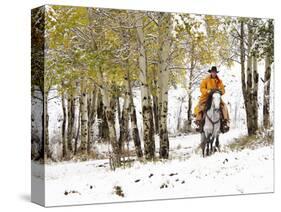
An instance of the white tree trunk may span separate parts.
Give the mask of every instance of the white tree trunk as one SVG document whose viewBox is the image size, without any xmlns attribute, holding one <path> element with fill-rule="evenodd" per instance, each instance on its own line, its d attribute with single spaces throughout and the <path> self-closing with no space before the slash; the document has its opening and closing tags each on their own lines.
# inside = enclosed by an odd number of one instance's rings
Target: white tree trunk
<svg viewBox="0 0 281 212">
<path fill-rule="evenodd" d="M 258 68 L 257 61 L 257 60 L 256 56 L 253 56 L 253 86 L 252 99 L 253 109 L 252 107 L 253 113 L 253 130 L 255 133 L 258 129 L 258 86 L 259 76 L 257 68 Z"/>
<path fill-rule="evenodd" d="M 74 132 L 75 108 L 75 102 L 74 98 L 72 94 L 68 94 L 67 103 L 67 114 L 68 118 L 67 127 L 67 138 L 68 148 L 69 152 L 73 152 L 73 144 Z"/>
<path fill-rule="evenodd" d="M 266 129 L 270 127 L 270 93 L 271 69 L 271 65 L 272 63 L 269 56 L 267 55 L 266 54 L 265 62 L 265 66 L 264 83 L 264 92 L 263 103 L 264 101 L 263 108 L 263 125 Z"/>
<path fill-rule="evenodd" d="M 87 152 L 88 131 L 88 120 L 87 99 L 87 95 L 85 86 L 83 80 L 81 82 L 81 86 L 80 103 L 80 107 L 81 125 L 81 143 L 79 148 L 79 152 L 82 154 L 86 154 Z"/>
<path fill-rule="evenodd" d="M 247 59 L 247 83 L 246 94 L 246 98 L 244 99 L 246 107 L 247 123 L 248 134 L 252 136 L 255 132 L 254 127 L 254 115 L 252 107 L 253 108 L 254 107 L 253 102 L 253 58 L 252 53 L 253 35 L 251 23 L 248 23 L 248 36 L 247 40 L 248 46 Z"/>
<path fill-rule="evenodd" d="M 93 142 L 94 136 L 94 124 L 96 115 L 97 105 L 97 89 L 95 88 L 94 87 L 93 91 L 88 94 L 88 134 L 87 149 L 87 153 L 90 154 L 91 148 Z"/>
<path fill-rule="evenodd" d="M 52 158 L 52 157 L 49 144 L 49 129 L 48 131 L 49 123 L 48 106 L 48 93 L 50 92 L 44 92 L 43 95 L 43 105 L 42 122 L 42 127 L 43 131 L 42 136 L 43 139 L 42 139 L 44 143 L 43 143 L 44 161 L 45 162 L 46 162 L 48 158 Z"/>
<path fill-rule="evenodd" d="M 187 120 L 187 131 L 190 132 L 192 131 L 192 126 L 191 128 L 192 124 L 192 87 L 193 75 L 193 71 L 194 67 L 192 58 L 191 57 L 190 68 L 189 78 L 188 87 L 188 103 Z"/>
<path fill-rule="evenodd" d="M 140 137 L 138 128 L 137 124 L 137 120 L 136 111 L 133 100 L 132 92 L 130 89 L 130 114 L 131 122 L 132 134 L 135 147 L 136 154 L 138 158 L 139 158 L 143 157 L 143 153 L 142 151 Z"/>
<path fill-rule="evenodd" d="M 137 122 L 137 119 L 135 105 L 134 105 L 132 89 L 130 73 L 129 65 L 129 61 L 127 59 L 126 63 L 127 75 L 127 86 L 129 110 L 131 123 L 132 135 L 135 147 L 135 151 L 138 158 L 142 158 L 143 156 L 143 155 L 140 138 Z"/>
<path fill-rule="evenodd" d="M 125 48 L 123 52 L 124 56 L 125 57 L 120 59 L 122 59 L 122 66 L 125 72 L 125 83 L 126 89 L 124 97 L 124 102 L 122 116 L 121 120 L 119 121 L 120 125 L 120 129 L 119 148 L 121 149 L 124 145 L 124 141 L 127 141 L 127 147 L 129 151 L 128 145 L 129 143 L 129 120 L 131 123 L 132 137 L 135 147 L 135 152 L 138 158 L 144 157 L 143 156 L 139 132 L 137 122 L 136 112 L 133 99 L 131 80 L 130 71 L 131 73 L 130 64 L 130 57 L 132 50 L 130 44 L 130 39 L 131 37 L 130 30 L 124 28 L 121 32 L 122 44 Z M 121 26 L 125 24 L 126 24 L 122 19 L 119 24 Z"/>
<path fill-rule="evenodd" d="M 160 13 L 158 21 L 159 31 L 159 70 L 159 108 L 160 114 L 159 118 L 160 118 L 159 124 L 160 147 L 159 154 L 160 158 L 165 158 L 165 159 L 169 157 L 169 142 L 167 125 L 168 107 L 168 101 L 169 79 L 169 56 L 171 48 L 172 42 L 172 31 L 173 27 L 172 25 L 171 14 L 167 13 Z"/>
<path fill-rule="evenodd" d="M 142 13 L 137 13 L 136 18 L 137 33 L 139 52 L 139 56 L 138 60 L 139 62 L 140 74 L 141 90 L 142 106 L 143 128 L 143 135 L 144 145 L 145 157 L 149 160 L 154 158 L 155 156 L 155 146 L 153 120 L 153 113 L 151 104 L 151 100 L 148 83 L 147 69 L 146 56 L 146 52 L 144 44 L 144 35 L 143 26 Z"/>
<path fill-rule="evenodd" d="M 121 165 L 120 154 L 118 146 L 115 125 L 115 120 L 114 105 L 111 104 L 110 97 L 111 99 L 107 86 L 106 88 L 106 83 L 105 83 L 103 78 L 103 74 L 100 69 L 99 77 L 103 86 L 100 89 L 102 97 L 102 102 L 103 100 L 105 114 L 108 125 L 109 134 L 109 138 L 112 150 L 112 152 L 109 152 L 110 156 L 110 166 L 113 170 Z"/>
<path fill-rule="evenodd" d="M 245 104 L 245 108 L 247 109 L 246 98 L 247 100 L 247 89 L 246 85 L 245 68 L 245 59 L 246 61 L 245 52 L 245 36 L 244 21 L 241 21 L 240 30 L 240 34 L 241 38 L 240 41 L 240 54 L 241 72 L 241 78 L 242 92 Z"/>
<path fill-rule="evenodd" d="M 78 152 L 78 142 L 80 134 L 81 122 L 81 118 L 80 101 L 80 90 L 81 90 L 80 86 L 80 82 L 78 81 L 74 84 L 76 84 L 75 94 L 74 105 L 75 116 L 74 117 L 74 122 L 75 124 L 73 125 L 74 139 L 74 150 L 73 152 L 75 156 Z"/>
<path fill-rule="evenodd" d="M 124 150 L 124 146 L 125 142 L 128 142 L 129 136 L 128 126 L 129 122 L 129 117 L 130 105 L 129 98 L 128 85 L 127 87 L 126 85 L 127 89 L 124 96 L 124 101 L 123 105 L 121 118 L 119 124 L 120 122 L 120 135 L 118 144 L 119 150 L 120 152 Z"/>
</svg>

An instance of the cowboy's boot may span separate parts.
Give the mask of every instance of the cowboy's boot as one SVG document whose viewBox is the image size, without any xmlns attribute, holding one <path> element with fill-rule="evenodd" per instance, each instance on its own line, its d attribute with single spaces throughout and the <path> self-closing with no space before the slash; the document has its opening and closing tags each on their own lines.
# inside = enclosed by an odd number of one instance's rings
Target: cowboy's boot
<svg viewBox="0 0 281 212">
<path fill-rule="evenodd" d="M 228 132 L 230 127 L 229 126 L 229 116 L 227 108 L 225 105 L 226 104 L 221 104 L 221 112 L 222 116 L 221 125 L 221 132 L 224 133 Z"/>
<path fill-rule="evenodd" d="M 202 121 L 198 120 L 195 120 L 196 128 L 195 127 L 196 132 L 200 132 L 201 127 L 201 123 L 200 122 Z"/>
<path fill-rule="evenodd" d="M 201 112 L 199 112 L 199 113 L 196 117 L 196 119 L 194 123 L 196 124 L 196 129 L 195 127 L 196 132 L 201 132 L 201 131 L 202 125 L 201 127 L 202 123 L 201 124 L 202 120 L 201 122 L 202 118 Z"/>
<path fill-rule="evenodd" d="M 221 123 L 221 132 L 224 133 L 228 132 L 230 127 L 229 126 L 229 121 L 225 119 L 223 119 Z"/>
</svg>

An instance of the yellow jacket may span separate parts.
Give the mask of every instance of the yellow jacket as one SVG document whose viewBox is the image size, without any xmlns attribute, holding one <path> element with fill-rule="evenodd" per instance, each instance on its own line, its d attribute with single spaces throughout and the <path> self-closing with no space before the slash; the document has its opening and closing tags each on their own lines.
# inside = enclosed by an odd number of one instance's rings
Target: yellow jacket
<svg viewBox="0 0 281 212">
<path fill-rule="evenodd" d="M 211 75 L 208 75 L 207 77 L 203 79 L 200 85 L 201 97 L 200 95 L 199 103 L 195 108 L 195 114 L 197 114 L 200 110 L 201 112 L 200 108 L 204 108 L 210 91 L 213 89 L 218 89 L 222 92 L 222 96 L 225 92 L 225 90 L 224 85 L 221 79 L 218 78 L 220 77 L 212 78 Z"/>
</svg>

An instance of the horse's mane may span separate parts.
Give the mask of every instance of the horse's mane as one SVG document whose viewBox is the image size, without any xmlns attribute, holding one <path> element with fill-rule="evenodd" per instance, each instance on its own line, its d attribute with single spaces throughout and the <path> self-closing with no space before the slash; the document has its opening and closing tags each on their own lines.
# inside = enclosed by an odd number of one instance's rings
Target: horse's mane
<svg viewBox="0 0 281 212">
<path fill-rule="evenodd" d="M 208 96 L 206 103 L 205 112 L 206 112 L 211 108 L 212 102 L 212 97 L 214 93 L 220 93 L 221 95 L 221 91 L 218 89 L 215 89 L 211 90 L 211 91 Z"/>
</svg>

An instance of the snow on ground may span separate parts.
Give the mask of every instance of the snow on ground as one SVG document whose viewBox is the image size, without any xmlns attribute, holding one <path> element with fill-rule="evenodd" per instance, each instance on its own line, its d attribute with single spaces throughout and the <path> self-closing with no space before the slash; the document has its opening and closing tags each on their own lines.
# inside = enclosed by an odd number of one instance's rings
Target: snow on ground
<svg viewBox="0 0 281 212">
<path fill-rule="evenodd" d="M 241 132 L 234 130 L 221 136 L 221 141 L 223 151 L 206 158 L 202 158 L 201 153 L 195 151 L 199 144 L 200 140 L 200 135 L 196 134 L 186 136 L 170 137 L 171 151 L 171 160 L 146 163 L 137 161 L 133 163 L 131 167 L 124 168 L 120 168 L 115 171 L 109 171 L 108 160 L 95 160 L 77 163 L 69 162 L 46 165 L 45 172 L 46 206 L 85 204 L 103 202 L 112 202 L 157 199 L 207 196 L 267 192 L 273 192 L 273 146 L 268 146 L 253 150 L 248 149 L 238 152 L 231 152 L 223 148 L 223 146 L 241 135 Z M 114 190 L 115 185 L 121 188 L 124 197 L 118 196 Z M 39 173 L 34 173 L 33 179 L 41 175 Z"/>
</svg>

